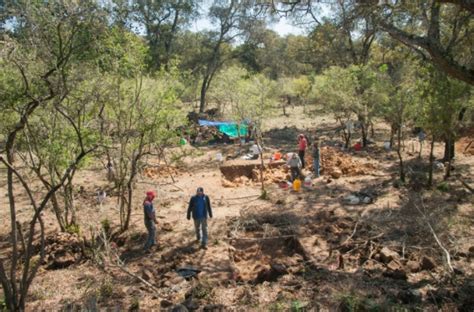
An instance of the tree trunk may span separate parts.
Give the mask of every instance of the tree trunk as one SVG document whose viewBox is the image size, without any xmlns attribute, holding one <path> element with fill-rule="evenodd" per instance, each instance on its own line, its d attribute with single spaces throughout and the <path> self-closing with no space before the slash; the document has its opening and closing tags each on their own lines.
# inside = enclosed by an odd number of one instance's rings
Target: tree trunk
<svg viewBox="0 0 474 312">
<path fill-rule="evenodd" d="M 367 136 L 367 132 L 368 130 L 365 123 L 363 122 L 361 122 L 362 138 L 362 146 L 365 147 L 367 146 L 367 141 L 368 143 Z"/>
<path fill-rule="evenodd" d="M 56 194 L 53 194 L 51 198 L 52 206 L 59 226 L 61 231 L 64 232 L 66 228 L 65 225 L 66 225 L 63 218 L 62 217 L 62 212 L 59 205 Z"/>
<path fill-rule="evenodd" d="M 405 182 L 405 176 L 404 165 L 402 156 L 401 151 L 401 137 L 402 139 L 401 130 L 402 129 L 401 124 L 398 128 L 398 132 L 397 138 L 398 144 L 397 153 L 399 158 L 400 174 L 400 180 L 403 182 Z"/>
<path fill-rule="evenodd" d="M 18 248 L 17 244 L 18 240 L 18 233 L 16 215 L 16 209 L 14 192 L 13 185 L 13 171 L 11 168 L 7 168 L 7 187 L 10 210 L 11 226 L 11 234 L 12 252 L 11 256 L 10 277 L 10 288 L 11 298 L 6 298 L 9 303 L 11 311 L 15 311 L 19 304 L 18 299 L 18 291 L 16 281 L 16 274 L 18 258 Z M 16 132 L 8 137 L 6 145 L 6 149 L 7 161 L 12 165 L 14 161 L 14 143 L 16 136 Z"/>
<path fill-rule="evenodd" d="M 393 148 L 395 134 L 396 132 L 396 126 L 392 125 L 391 127 L 390 140 L 390 148 Z"/>
<path fill-rule="evenodd" d="M 428 186 L 431 187 L 432 187 L 433 181 L 433 170 L 434 156 L 433 151 L 434 153 L 434 149 L 435 139 L 433 135 L 431 142 L 430 148 L 429 165 L 429 171 Z"/>
<path fill-rule="evenodd" d="M 453 158 L 455 157 L 455 145 L 454 141 L 451 137 L 447 137 L 449 138 L 445 139 L 445 144 L 443 161 L 449 161 Z"/>
<path fill-rule="evenodd" d="M 446 143 L 447 147 L 448 145 L 448 151 L 447 149 L 448 155 L 448 164 L 446 168 L 445 177 L 444 175 L 444 180 L 446 180 L 450 177 L 451 171 L 451 167 L 453 158 L 452 151 L 454 155 L 454 144 L 452 138 L 449 138 Z"/>
<path fill-rule="evenodd" d="M 261 163 L 260 169 L 260 173 L 261 189 L 263 195 L 265 191 L 264 178 L 264 169 L 263 150 L 262 139 L 260 133 L 260 131 L 256 129 L 256 143 L 259 148 L 259 155 Z"/>
<path fill-rule="evenodd" d="M 420 159 L 422 158 L 422 154 L 423 142 L 422 140 L 419 141 L 420 145 L 420 148 L 418 158 Z"/>
<path fill-rule="evenodd" d="M 206 105 L 206 99 L 207 87 L 209 76 L 206 75 L 203 79 L 203 82 L 201 87 L 200 104 L 199 109 L 199 113 L 203 113 L 205 111 Z"/>
</svg>

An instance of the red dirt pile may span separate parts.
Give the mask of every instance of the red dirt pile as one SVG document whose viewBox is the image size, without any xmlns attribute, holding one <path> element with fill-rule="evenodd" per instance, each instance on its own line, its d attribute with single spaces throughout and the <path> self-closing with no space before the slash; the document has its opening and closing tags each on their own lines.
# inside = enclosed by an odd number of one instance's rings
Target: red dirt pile
<svg viewBox="0 0 474 312">
<path fill-rule="evenodd" d="M 346 154 L 334 148 L 330 147 L 321 147 L 321 173 L 332 177 L 336 179 L 342 176 L 348 176 L 365 175 L 369 174 L 374 171 L 375 167 L 371 164 L 365 164 L 353 159 L 349 154 Z M 312 167 L 312 159 L 308 159 L 307 163 Z"/>
</svg>

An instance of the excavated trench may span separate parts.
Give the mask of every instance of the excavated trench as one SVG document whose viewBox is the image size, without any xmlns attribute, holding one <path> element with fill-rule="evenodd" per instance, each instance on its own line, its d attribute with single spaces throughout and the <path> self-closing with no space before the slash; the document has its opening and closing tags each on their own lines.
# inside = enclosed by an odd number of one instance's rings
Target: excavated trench
<svg viewBox="0 0 474 312">
<path fill-rule="evenodd" d="M 243 161 L 239 160 L 237 161 L 229 161 L 220 166 L 220 170 L 223 175 L 227 180 L 232 181 L 240 177 L 244 176 L 250 179 L 254 179 L 254 170 L 260 170 L 261 166 L 261 160 L 253 160 Z M 277 168 L 281 167 L 286 163 L 283 161 L 277 161 L 271 162 L 265 161 L 264 164 L 265 168 Z"/>
</svg>

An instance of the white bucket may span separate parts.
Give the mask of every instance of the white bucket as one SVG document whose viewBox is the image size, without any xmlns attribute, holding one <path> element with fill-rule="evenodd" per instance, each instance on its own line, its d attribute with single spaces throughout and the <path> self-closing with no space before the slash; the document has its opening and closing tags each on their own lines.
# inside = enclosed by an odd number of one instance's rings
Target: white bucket
<svg viewBox="0 0 474 312">
<path fill-rule="evenodd" d="M 216 160 L 220 162 L 224 161 L 223 160 L 223 156 L 222 153 L 217 153 L 216 156 Z"/>
<path fill-rule="evenodd" d="M 313 187 L 312 186 L 312 180 L 310 176 L 309 176 L 305 178 L 304 181 L 304 187 L 309 188 Z"/>
</svg>

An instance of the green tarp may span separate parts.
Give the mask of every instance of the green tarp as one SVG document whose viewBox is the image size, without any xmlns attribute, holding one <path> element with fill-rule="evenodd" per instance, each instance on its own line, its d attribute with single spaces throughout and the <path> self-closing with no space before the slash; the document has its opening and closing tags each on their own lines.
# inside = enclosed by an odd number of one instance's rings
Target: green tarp
<svg viewBox="0 0 474 312">
<path fill-rule="evenodd" d="M 227 134 L 230 138 L 234 138 L 239 137 L 238 132 L 238 126 L 237 124 L 233 124 L 227 123 L 229 124 L 222 124 L 218 126 L 218 130 L 223 133 Z M 241 124 L 240 127 L 240 136 L 242 137 L 246 137 L 248 132 L 248 126 L 245 124 Z"/>
</svg>

